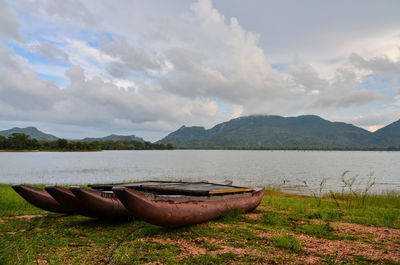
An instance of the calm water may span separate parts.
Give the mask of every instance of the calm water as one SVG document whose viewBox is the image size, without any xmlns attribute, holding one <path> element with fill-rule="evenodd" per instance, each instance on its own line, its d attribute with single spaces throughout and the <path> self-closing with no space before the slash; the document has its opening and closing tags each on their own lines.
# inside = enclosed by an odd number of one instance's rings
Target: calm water
<svg viewBox="0 0 400 265">
<path fill-rule="evenodd" d="M 307 192 L 311 188 L 316 189 L 323 177 L 328 178 L 325 189 L 341 190 L 342 184 L 340 180 L 342 173 L 346 170 L 350 170 L 349 176 L 359 175 L 356 184 L 358 188 L 363 188 L 367 182 L 371 171 L 376 179 L 375 191 L 390 190 L 400 190 L 400 152 L 306 151 L 223 151 L 173 150 L 175 151 L 125 151 L 77 152 L 70 153 L 60 152 L 0 152 L 0 183 L 34 183 L 57 184 L 81 184 L 111 182 L 119 182 L 154 179 L 178 179 L 194 181 L 201 180 L 220 181 L 226 179 L 232 179 L 236 185 L 280 185 L 284 191 L 299 192 Z M 304 187 L 303 181 L 307 182 L 309 187 Z"/>
</svg>

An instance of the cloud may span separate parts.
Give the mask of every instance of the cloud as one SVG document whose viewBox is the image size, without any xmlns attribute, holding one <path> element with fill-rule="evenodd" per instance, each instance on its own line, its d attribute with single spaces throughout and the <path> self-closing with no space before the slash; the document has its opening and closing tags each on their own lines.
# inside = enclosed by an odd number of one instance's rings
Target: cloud
<svg viewBox="0 0 400 265">
<path fill-rule="evenodd" d="M 151 130 L 168 132 L 180 126 L 182 122 L 189 124 L 194 121 L 200 121 L 204 123 L 212 123 L 226 119 L 226 116 L 217 117 L 218 107 L 216 103 L 209 99 L 201 99 L 189 100 L 164 91 L 154 85 L 149 85 L 143 80 L 137 80 L 139 90 L 133 87 L 121 88 L 113 83 L 105 80 L 98 76 L 87 77 L 83 68 L 75 64 L 65 73 L 70 82 L 65 88 L 59 89 L 54 82 L 39 79 L 35 73 L 30 70 L 26 62 L 18 57 L 13 57 L 12 50 L 1 46 L 0 58 L 2 65 L 0 76 L 0 117 L 4 120 L 27 121 L 71 125 L 90 126 L 104 129 L 114 127 L 121 129 L 142 130 Z"/>
<path fill-rule="evenodd" d="M 0 0 L 0 41 L 8 40 L 12 39 L 16 40 L 20 39 L 19 32 L 20 24 L 18 20 L 15 12 L 12 7 L 7 4 L 5 0 Z"/>
<path fill-rule="evenodd" d="M 228 20 L 213 7 L 211 1 L 203 0 L 192 5 L 191 13 L 186 14 L 185 19 L 186 30 L 180 30 L 184 36 L 175 36 L 182 44 L 165 48 L 165 57 L 172 67 L 159 79 L 160 85 L 169 91 L 189 98 L 202 97 L 213 97 L 232 104 L 241 104 L 256 99 L 261 99 L 266 103 L 276 97 L 290 96 L 288 89 L 290 85 L 279 72 L 273 69 L 267 61 L 262 50 L 258 45 L 258 35 L 251 32 L 246 32 L 235 17 Z M 161 32 L 165 28 L 159 28 Z"/>
<path fill-rule="evenodd" d="M 325 110 L 338 108 L 342 109 L 354 106 L 361 106 L 368 105 L 375 102 L 381 101 L 385 98 L 377 91 L 372 91 L 364 89 L 358 89 L 361 83 L 355 72 L 351 69 L 345 68 L 338 68 L 333 78 L 329 80 L 320 78 L 317 72 L 310 66 L 299 65 L 292 68 L 291 76 L 294 78 L 295 83 L 300 85 L 303 89 L 304 93 L 302 93 L 303 98 L 302 102 L 307 102 L 302 106 L 306 109 L 317 111 L 321 109 Z"/>
<path fill-rule="evenodd" d="M 44 17 L 48 20 L 52 20 L 52 23 L 62 24 L 66 24 L 74 26 L 78 26 L 82 27 L 88 25 L 94 26 L 98 23 L 98 19 L 82 1 L 78 0 L 72 0 L 56 2 L 51 0 L 15 0 L 15 3 L 18 7 L 20 9 L 37 16 Z"/>
<path fill-rule="evenodd" d="M 1 105 L 10 111 L 10 114 L 19 112 L 42 111 L 50 110 L 54 100 L 58 98 L 59 94 L 59 90 L 53 81 L 45 81 L 38 78 L 36 74 L 29 70 L 26 63 L 22 58 L 14 56 L 9 48 L 0 45 L 0 60 L 1 64 L 0 69 L 0 99 Z M 2 117 L 7 116 L 7 111 L 0 111 Z"/>
<path fill-rule="evenodd" d="M 369 130 L 375 131 L 375 130 L 385 126 L 398 120 L 399 120 L 399 109 L 394 108 L 390 107 L 381 112 L 377 113 L 375 111 L 371 110 L 372 111 L 367 111 L 361 115 L 353 117 L 349 117 L 344 119 L 342 118 L 343 121 L 350 123 L 355 124 Z"/>
<path fill-rule="evenodd" d="M 321 115 L 326 118 L 350 120 L 364 126 L 374 126 L 378 124 L 369 107 L 379 105 L 380 120 L 390 120 L 398 111 L 395 106 L 387 107 L 391 99 L 379 89 L 366 89 L 362 85 L 370 74 L 399 78 L 399 60 L 393 51 L 399 37 L 394 37 L 392 29 L 379 35 L 391 36 L 384 44 L 371 35 L 373 45 L 371 49 L 362 50 L 355 39 L 350 46 L 352 51 L 341 50 L 334 54 L 344 56 L 330 60 L 333 55 L 322 57 L 316 55 L 326 50 L 316 47 L 314 55 L 297 57 L 291 62 L 285 62 L 285 71 L 279 72 L 271 66 L 271 60 L 278 58 L 267 51 L 280 49 L 265 47 L 265 39 L 275 37 L 271 32 L 256 33 L 247 30 L 239 18 L 226 16 L 209 0 L 200 0 L 193 3 L 188 10 L 178 12 L 177 2 L 162 3 L 164 12 L 153 9 L 155 2 L 144 3 L 134 1 L 120 5 L 75 0 L 56 3 L 44 0 L 24 1 L 18 0 L 15 4 L 20 12 L 24 12 L 60 31 L 55 36 L 47 30 L 42 36 L 40 29 L 35 29 L 35 34 L 24 36 L 29 39 L 24 45 L 33 51 L 51 60 L 53 64 L 29 62 L 2 44 L 0 50 L 0 115 L 2 119 L 60 124 L 64 126 L 87 126 L 91 128 L 125 130 L 142 130 L 162 132 L 170 132 L 183 124 L 211 126 L 219 122 L 242 115 L 257 114 L 295 115 L 305 113 Z M 4 2 L 0 2 L 1 23 L 0 35 L 6 40 L 17 40 L 20 25 L 13 9 Z M 46 72 L 61 76 L 70 82 L 60 89 L 53 81 L 40 79 L 36 74 Z M 39 24 L 32 23 L 33 27 L 24 27 L 24 34 Z M 57 68 L 57 64 L 66 62 L 67 66 Z M 381 55 L 377 54 L 377 48 L 383 47 Z M 25 18 L 20 17 L 22 24 L 26 26 Z M 268 28 L 281 26 L 276 22 Z M 332 45 L 337 44 L 341 40 L 335 40 Z"/>
<path fill-rule="evenodd" d="M 108 42 L 102 46 L 102 50 L 106 53 L 120 60 L 112 62 L 107 65 L 107 69 L 110 74 L 115 77 L 120 78 L 126 77 L 133 72 L 145 73 L 149 74 L 153 71 L 160 71 L 164 67 L 164 61 L 161 55 L 157 54 L 155 51 L 149 52 L 143 49 L 139 49 L 134 47 L 127 42 L 124 38 L 118 36 L 114 36 L 112 41 Z"/>
<path fill-rule="evenodd" d="M 68 54 L 61 49 L 56 46 L 46 42 L 41 42 L 34 46 L 34 50 L 35 50 L 37 54 L 45 57 L 54 62 L 57 62 L 64 63 L 69 61 L 69 57 Z"/>
<path fill-rule="evenodd" d="M 400 47 L 399 50 L 399 57 L 397 61 L 391 60 L 388 56 L 384 55 L 374 57 L 370 59 L 366 59 L 355 53 L 352 53 L 349 58 L 350 63 L 357 67 L 357 68 L 370 71 L 372 73 L 377 74 L 383 76 L 388 76 L 398 78 L 400 75 Z"/>
</svg>

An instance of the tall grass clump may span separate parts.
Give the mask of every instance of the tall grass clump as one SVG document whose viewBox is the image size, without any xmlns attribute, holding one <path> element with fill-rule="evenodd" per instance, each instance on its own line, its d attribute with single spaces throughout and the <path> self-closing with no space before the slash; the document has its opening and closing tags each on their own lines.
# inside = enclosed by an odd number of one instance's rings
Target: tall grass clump
<svg viewBox="0 0 400 265">
<path fill-rule="evenodd" d="M 369 193 L 372 187 L 376 184 L 374 174 L 372 171 L 370 174 L 368 180 L 364 188 L 360 190 L 355 190 L 354 185 L 359 177 L 359 175 L 357 174 L 351 177 L 346 177 L 350 171 L 346 170 L 348 171 L 344 171 L 341 177 L 341 181 L 343 185 L 342 187 L 342 191 L 340 195 L 341 199 L 346 202 L 347 207 L 351 207 L 354 202 L 358 208 L 360 206 L 364 208 L 366 207 L 366 202 L 370 195 Z M 336 199 L 336 196 L 331 197 Z M 335 194 L 332 191 L 331 194 Z"/>
<path fill-rule="evenodd" d="M 322 202 L 323 194 L 323 190 L 326 184 L 327 180 L 324 176 L 319 184 L 319 188 L 318 192 L 315 192 L 314 190 L 310 188 L 306 180 L 303 181 L 304 186 L 307 187 L 313 196 L 317 203 L 317 206 L 320 207 Z"/>
</svg>

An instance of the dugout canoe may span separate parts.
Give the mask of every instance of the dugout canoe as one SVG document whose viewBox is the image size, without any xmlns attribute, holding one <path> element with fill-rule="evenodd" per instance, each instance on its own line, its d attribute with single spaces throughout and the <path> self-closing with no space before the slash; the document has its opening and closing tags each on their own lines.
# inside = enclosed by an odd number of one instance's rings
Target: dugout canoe
<svg viewBox="0 0 400 265">
<path fill-rule="evenodd" d="M 66 208 L 71 210 L 74 213 L 90 217 L 94 217 L 96 215 L 90 211 L 92 210 L 86 208 L 70 189 L 58 186 L 46 186 L 45 189 L 59 204 Z"/>
<path fill-rule="evenodd" d="M 41 209 L 52 212 L 59 213 L 64 213 L 71 214 L 74 212 L 69 208 L 64 206 L 57 202 L 47 191 L 43 189 L 25 185 L 21 184 L 15 184 L 11 186 L 18 194 L 28 202 L 33 205 Z"/>
<path fill-rule="evenodd" d="M 86 215 L 93 215 L 98 217 L 115 218 L 131 217 L 134 215 L 128 211 L 112 191 L 107 191 L 91 190 L 83 188 L 76 186 L 72 186 L 74 187 L 70 187 L 70 191 L 72 192 L 83 207 L 82 207 L 81 211 L 87 210 Z"/>
<path fill-rule="evenodd" d="M 138 190 L 143 190 L 142 187 L 145 186 L 153 186 L 164 185 L 175 184 L 196 183 L 210 183 L 209 181 L 205 180 L 203 180 L 199 182 L 195 182 L 173 181 L 166 181 L 150 180 L 148 181 L 144 181 L 125 183 L 118 183 L 96 184 L 91 184 L 87 186 L 91 188 L 92 189 L 106 191 L 111 191 L 113 187 L 118 186 L 127 187 L 132 188 Z M 222 185 L 231 186 L 233 182 L 230 180 L 225 180 L 221 182 L 217 182 L 214 184 Z"/>
<path fill-rule="evenodd" d="M 138 218 L 155 225 L 167 227 L 177 227 L 191 225 L 200 223 L 215 219 L 221 216 L 228 211 L 237 209 L 245 212 L 249 212 L 255 209 L 261 201 L 264 194 L 264 187 L 259 187 L 243 192 L 231 193 L 219 195 L 205 196 L 175 195 L 161 195 L 143 192 L 125 187 L 115 186 L 112 190 L 128 210 L 130 211 Z"/>
</svg>

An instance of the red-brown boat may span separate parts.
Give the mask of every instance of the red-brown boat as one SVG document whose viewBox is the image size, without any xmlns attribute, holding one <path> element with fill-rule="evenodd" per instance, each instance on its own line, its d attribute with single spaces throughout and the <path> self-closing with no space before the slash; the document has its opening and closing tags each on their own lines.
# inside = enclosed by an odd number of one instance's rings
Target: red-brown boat
<svg viewBox="0 0 400 265">
<path fill-rule="evenodd" d="M 46 191 L 44 189 L 28 186 L 21 184 L 15 184 L 11 186 L 18 194 L 28 202 L 33 205 L 41 209 L 48 211 L 59 213 L 66 213 L 70 214 L 74 212 L 69 208 L 64 206 L 59 203 Z"/>
<path fill-rule="evenodd" d="M 84 209 L 89 210 L 88 214 L 100 217 L 116 218 L 127 217 L 131 217 L 134 215 L 130 212 L 129 212 L 112 191 L 107 191 L 91 190 L 78 187 L 70 187 L 70 191 L 75 195 L 76 199 L 80 202 Z"/>
<path fill-rule="evenodd" d="M 106 191 L 111 191 L 113 187 L 118 186 L 127 187 L 132 188 L 138 190 L 143 190 L 142 187 L 151 186 L 165 185 L 174 184 L 179 184 L 204 183 L 208 183 L 210 182 L 206 180 L 202 180 L 199 182 L 195 182 L 173 181 L 166 181 L 151 180 L 147 181 L 143 181 L 127 183 L 122 183 L 100 184 L 93 184 L 87 185 L 92 189 Z M 232 186 L 232 180 L 223 180 L 225 181 L 217 182 L 213 182 L 214 184 L 221 185 Z"/>
<path fill-rule="evenodd" d="M 77 198 L 71 190 L 63 187 L 57 186 L 46 186 L 45 189 L 59 204 L 66 208 L 71 210 L 73 213 L 80 214 L 85 216 L 92 217 L 96 216 L 90 209 L 86 208 L 82 202 Z"/>
<path fill-rule="evenodd" d="M 203 181 L 195 183 L 191 182 L 151 181 L 144 181 L 144 182 L 112 184 L 104 184 L 94 185 L 92 190 L 75 187 L 69 189 L 58 186 L 47 186 L 43 189 L 33 187 L 24 185 L 13 185 L 13 188 L 26 200 L 35 206 L 48 211 L 60 213 L 77 214 L 92 217 L 130 217 L 135 215 L 125 207 L 118 198 L 111 190 L 114 185 L 120 185 L 117 187 L 127 187 L 131 190 L 135 189 L 141 191 L 141 194 L 146 194 L 146 198 L 156 201 L 173 201 L 177 203 L 192 201 L 206 201 L 204 195 L 208 195 L 207 187 L 213 186 L 223 190 L 225 193 L 230 190 L 241 191 L 245 192 L 250 190 L 241 190 L 231 186 L 232 181 L 225 181 L 221 184 L 210 183 Z M 226 199 L 233 196 L 224 195 L 209 199 L 207 200 L 214 200 L 223 198 Z M 234 197 L 244 197 L 239 195 Z M 194 197 L 189 195 L 195 195 Z"/>
<path fill-rule="evenodd" d="M 260 187 L 254 189 L 231 187 L 231 189 L 219 187 L 217 190 L 186 189 L 179 187 L 153 187 L 159 192 L 169 194 L 165 195 L 146 193 L 125 187 L 117 186 L 112 190 L 129 211 L 130 211 L 138 218 L 155 225 L 169 227 L 176 227 L 190 225 L 205 222 L 219 217 L 228 211 L 238 209 L 247 212 L 254 210 L 261 202 L 264 192 L 264 188 Z M 183 191 L 183 195 L 171 195 L 171 193 L 179 193 Z M 197 195 L 184 195 L 193 192 Z"/>
</svg>

